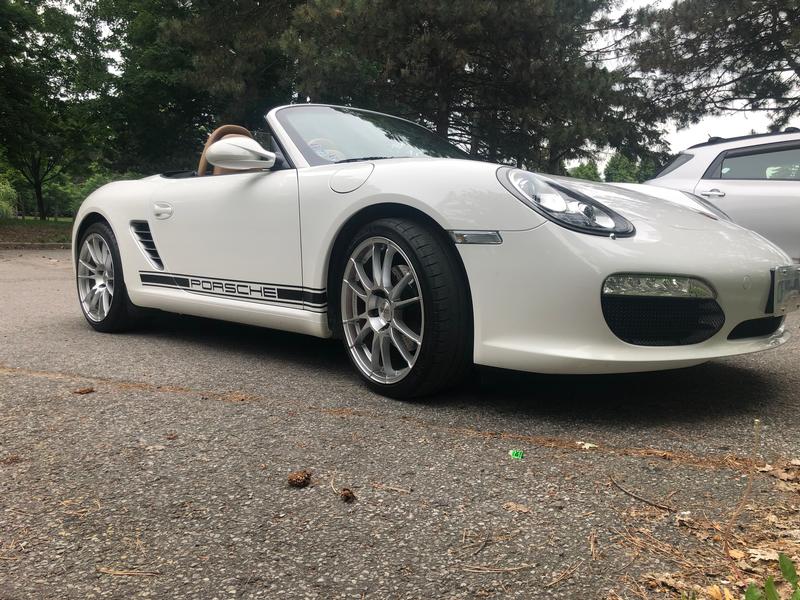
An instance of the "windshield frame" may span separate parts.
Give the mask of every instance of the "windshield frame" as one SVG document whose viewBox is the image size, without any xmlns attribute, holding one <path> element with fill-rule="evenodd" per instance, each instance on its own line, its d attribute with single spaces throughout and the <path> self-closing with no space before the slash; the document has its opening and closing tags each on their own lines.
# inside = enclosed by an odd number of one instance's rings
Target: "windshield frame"
<svg viewBox="0 0 800 600">
<path fill-rule="evenodd" d="M 435 157 L 429 158 L 452 158 L 470 160 L 474 158 L 448 140 L 438 135 L 432 131 L 412 121 L 384 113 L 353 107 L 323 104 L 295 104 L 275 108 L 268 113 L 267 119 L 273 131 L 281 140 L 293 158 L 296 166 L 319 166 L 336 164 L 341 161 L 327 160 L 314 151 L 286 118 L 286 111 L 296 110 L 326 108 L 344 112 L 368 114 L 400 123 L 405 127 L 412 127 L 435 140 L 452 151 L 453 156 Z M 351 158 L 347 157 L 347 162 L 351 164 L 362 160 L 366 161 L 379 159 L 377 157 Z M 388 156 L 384 158 L 413 158 L 408 156 Z M 425 156 L 413 157 L 424 158 Z"/>
</svg>

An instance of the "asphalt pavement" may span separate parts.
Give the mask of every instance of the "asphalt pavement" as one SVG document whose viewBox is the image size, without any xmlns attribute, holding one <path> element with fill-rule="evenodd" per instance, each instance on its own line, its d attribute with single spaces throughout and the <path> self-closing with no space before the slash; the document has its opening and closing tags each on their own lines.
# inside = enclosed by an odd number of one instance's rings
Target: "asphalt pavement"
<svg viewBox="0 0 800 600">
<path fill-rule="evenodd" d="M 188 317 L 160 315 L 138 332 L 114 335 L 94 333 L 79 312 L 67 251 L 0 250 L 0 599 L 45 598 L 664 598 L 716 584 L 741 594 L 742 583 L 776 571 L 777 550 L 800 559 L 800 368 L 800 317 L 788 319 L 794 338 L 780 349 L 671 372 L 599 377 L 544 376 L 481 369 L 458 390 L 422 401 L 402 402 L 377 396 L 361 386 L 338 342 Z M 305 469 L 311 472 L 310 485 L 300 489 L 287 484 L 289 473 Z M 341 488 L 351 489 L 356 499 L 345 503 Z"/>
</svg>

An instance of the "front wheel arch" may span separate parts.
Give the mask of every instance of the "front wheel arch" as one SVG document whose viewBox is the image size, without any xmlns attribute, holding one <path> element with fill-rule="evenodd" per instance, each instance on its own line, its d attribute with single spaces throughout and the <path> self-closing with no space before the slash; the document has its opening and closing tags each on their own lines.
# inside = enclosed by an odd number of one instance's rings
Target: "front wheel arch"
<svg viewBox="0 0 800 600">
<path fill-rule="evenodd" d="M 337 336 L 338 328 L 338 320 L 340 311 L 338 290 L 339 282 L 335 281 L 337 266 L 354 235 L 365 225 L 376 220 L 386 218 L 404 218 L 418 223 L 427 227 L 441 238 L 452 255 L 460 271 L 459 275 L 466 290 L 470 319 L 470 331 L 474 334 L 474 314 L 470 284 L 463 261 L 460 255 L 446 230 L 436 221 L 424 212 L 404 204 L 384 203 L 369 206 L 353 214 L 340 229 L 335 239 L 329 254 L 327 269 L 327 287 L 328 305 L 327 320 L 329 329 Z"/>
<path fill-rule="evenodd" d="M 103 223 L 110 228 L 116 237 L 116 232 L 109 222 L 104 216 L 97 212 L 89 212 L 84 217 L 80 223 L 75 236 L 72 252 L 74 262 L 77 263 L 77 259 L 80 248 L 80 243 L 86 230 L 92 225 L 96 223 Z"/>
</svg>

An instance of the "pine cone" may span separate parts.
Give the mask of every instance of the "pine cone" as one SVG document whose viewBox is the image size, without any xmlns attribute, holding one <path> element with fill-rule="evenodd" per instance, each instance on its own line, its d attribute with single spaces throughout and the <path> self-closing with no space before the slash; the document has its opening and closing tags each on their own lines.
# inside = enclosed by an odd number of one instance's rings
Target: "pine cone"
<svg viewBox="0 0 800 600">
<path fill-rule="evenodd" d="M 288 484 L 293 487 L 302 488 L 308 486 L 311 480 L 311 472 L 304 470 L 293 472 L 288 475 Z"/>
</svg>

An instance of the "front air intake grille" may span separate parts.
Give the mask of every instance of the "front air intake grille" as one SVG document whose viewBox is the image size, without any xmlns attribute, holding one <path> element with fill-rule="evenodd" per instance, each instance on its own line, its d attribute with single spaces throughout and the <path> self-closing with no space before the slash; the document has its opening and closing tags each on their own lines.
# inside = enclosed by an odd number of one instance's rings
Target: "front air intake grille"
<svg viewBox="0 0 800 600">
<path fill-rule="evenodd" d="M 712 299 L 630 296 L 619 296 L 610 295 L 602 297 L 602 309 L 606 322 L 613 333 L 619 338 L 631 344 L 645 346 L 669 346 L 694 344 L 702 342 L 710 338 L 720 330 L 725 321 L 724 313 L 716 301 Z"/>
<path fill-rule="evenodd" d="M 160 270 L 164 269 L 163 263 L 156 247 L 148 222 L 144 221 L 131 221 L 131 229 L 136 239 L 144 253 L 150 260 L 154 267 Z"/>
<path fill-rule="evenodd" d="M 776 317 L 766 317 L 744 321 L 735 327 L 728 336 L 728 340 L 736 340 L 769 336 L 777 331 L 781 326 L 784 320 L 781 315 Z"/>
</svg>

